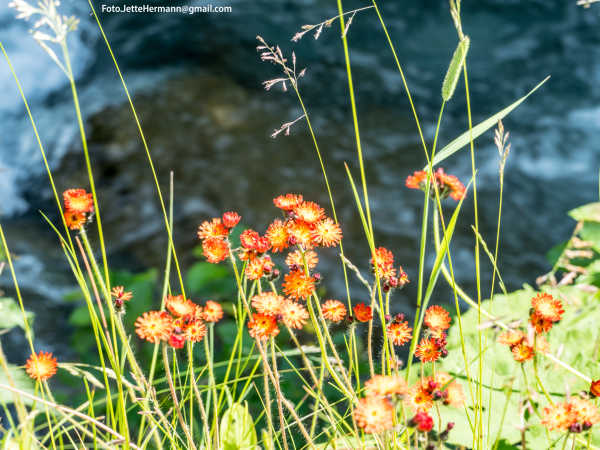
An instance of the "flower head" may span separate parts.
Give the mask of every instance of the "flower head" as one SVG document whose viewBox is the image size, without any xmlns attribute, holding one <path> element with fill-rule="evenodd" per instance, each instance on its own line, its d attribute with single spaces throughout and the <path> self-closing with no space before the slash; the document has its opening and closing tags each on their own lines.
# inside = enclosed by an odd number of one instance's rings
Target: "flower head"
<svg viewBox="0 0 600 450">
<path fill-rule="evenodd" d="M 387 327 L 387 335 L 394 345 L 399 346 L 403 345 L 408 342 L 412 339 L 412 329 L 409 325 L 407 321 L 392 321 Z"/>
<path fill-rule="evenodd" d="M 435 339 L 431 337 L 426 337 L 428 338 L 423 338 L 417 346 L 415 351 L 415 355 L 423 362 L 433 362 L 439 359 L 441 355 L 440 349 Z"/>
<path fill-rule="evenodd" d="M 289 238 L 288 239 L 289 243 L 293 245 L 301 245 L 305 249 L 309 249 L 313 247 L 312 237 L 312 233 L 313 229 L 310 224 L 302 221 L 288 221 L 287 224 Z"/>
<path fill-rule="evenodd" d="M 203 309 L 202 312 L 203 319 L 207 322 L 217 322 L 222 319 L 223 315 L 223 310 L 222 306 L 218 303 L 211 300 L 207 300 Z"/>
<path fill-rule="evenodd" d="M 327 320 L 336 323 L 342 321 L 346 317 L 347 311 L 346 307 L 341 301 L 337 300 L 328 300 L 323 303 L 322 308 L 323 317 Z"/>
<path fill-rule="evenodd" d="M 129 291 L 125 291 L 125 290 L 123 286 L 114 286 L 111 291 L 111 295 L 115 300 L 128 301 L 133 297 L 133 294 Z"/>
<path fill-rule="evenodd" d="M 172 333 L 174 327 L 172 319 L 166 311 L 149 311 L 137 318 L 135 324 L 136 332 L 140 338 L 152 343 L 157 343 L 161 341 L 166 341 Z"/>
<path fill-rule="evenodd" d="M 532 306 L 536 315 L 545 320 L 556 322 L 560 321 L 562 314 L 563 316 L 564 311 L 561 300 L 555 298 L 551 295 L 547 293 L 538 293 L 532 300 Z"/>
<path fill-rule="evenodd" d="M 512 347 L 512 353 L 515 360 L 516 361 L 521 363 L 533 358 L 535 354 L 535 350 L 524 341 Z"/>
<path fill-rule="evenodd" d="M 337 246 L 342 238 L 342 234 L 341 227 L 328 217 L 315 224 L 311 235 L 313 244 L 320 246 L 328 247 Z"/>
<path fill-rule="evenodd" d="M 288 248 L 289 244 L 289 237 L 287 225 L 279 219 L 275 219 L 269 226 L 266 232 L 265 236 L 269 241 L 271 245 L 274 252 L 280 252 Z"/>
<path fill-rule="evenodd" d="M 367 433 L 380 433 L 393 427 L 394 419 L 394 409 L 392 404 L 386 398 L 380 397 L 366 397 L 360 399 L 354 410 L 354 415 L 357 425 Z"/>
<path fill-rule="evenodd" d="M 222 222 L 225 227 L 230 229 L 234 227 L 238 224 L 241 219 L 241 216 L 236 212 L 225 212 L 222 217 Z"/>
<path fill-rule="evenodd" d="M 78 213 L 68 209 L 64 211 L 64 217 L 67 227 L 72 230 L 80 230 L 84 226 L 87 221 L 86 213 Z"/>
<path fill-rule="evenodd" d="M 265 275 L 270 274 L 274 267 L 274 264 L 268 255 L 264 255 L 263 257 L 256 257 L 248 261 L 245 271 L 246 277 L 250 280 L 257 280 Z"/>
<path fill-rule="evenodd" d="M 405 182 L 406 187 L 411 189 L 415 189 L 424 190 L 426 185 L 427 177 L 427 173 L 424 171 L 415 171 L 413 174 L 408 176 Z"/>
<path fill-rule="evenodd" d="M 284 276 L 284 282 L 282 286 L 286 295 L 294 299 L 301 299 L 306 300 L 309 296 L 313 294 L 315 287 L 315 280 L 303 271 L 299 270 L 295 270 Z"/>
<path fill-rule="evenodd" d="M 265 340 L 270 337 L 275 337 L 279 333 L 279 329 L 277 326 L 277 322 L 274 317 L 259 313 L 254 313 L 251 318 L 248 322 L 248 330 L 250 335 L 254 338 L 260 340 Z"/>
<path fill-rule="evenodd" d="M 402 377 L 395 375 L 391 375 L 387 376 L 383 375 L 376 375 L 365 382 L 366 395 L 368 396 L 385 397 L 395 395 L 401 396 L 406 394 L 408 390 L 407 382 Z"/>
<path fill-rule="evenodd" d="M 281 311 L 281 319 L 284 324 L 289 327 L 295 329 L 302 329 L 306 323 L 309 317 L 308 313 L 305 306 L 296 302 L 290 300 L 286 300 L 283 304 Z"/>
<path fill-rule="evenodd" d="M 57 359 L 50 353 L 41 351 L 37 354 L 33 353 L 26 362 L 25 369 L 30 378 L 40 381 L 46 380 L 52 377 L 57 371 Z"/>
<path fill-rule="evenodd" d="M 184 337 L 191 342 L 200 342 L 205 336 L 207 332 L 207 328 L 203 321 L 195 319 L 197 320 L 193 320 L 186 325 L 183 332 Z"/>
<path fill-rule="evenodd" d="M 380 278 L 386 279 L 395 277 L 396 272 L 394 267 L 394 258 L 393 253 L 384 247 L 378 247 L 375 251 L 370 261 L 373 272 L 378 271 Z"/>
<path fill-rule="evenodd" d="M 179 333 L 172 333 L 168 340 L 169 347 L 170 346 L 175 349 L 182 349 L 185 343 L 185 336 Z"/>
<path fill-rule="evenodd" d="M 272 316 L 277 316 L 281 311 L 283 305 L 285 301 L 285 298 L 273 292 L 265 292 L 255 295 L 251 300 L 251 304 L 257 312 L 267 315 Z"/>
<path fill-rule="evenodd" d="M 443 307 L 436 305 L 428 307 L 425 313 L 424 322 L 430 329 L 437 330 L 447 330 L 450 326 L 451 319 L 449 314 Z"/>
<path fill-rule="evenodd" d="M 195 304 L 191 300 L 187 299 L 182 295 L 173 296 L 169 295 L 166 299 L 165 304 L 166 308 L 176 317 L 182 317 L 193 316 L 195 312 Z"/>
<path fill-rule="evenodd" d="M 324 209 L 320 207 L 317 203 L 308 201 L 304 201 L 296 206 L 293 210 L 293 212 L 296 218 L 308 224 L 313 224 L 317 222 L 323 218 L 325 214 Z"/>
<path fill-rule="evenodd" d="M 419 380 L 416 384 L 409 388 L 408 394 L 405 398 L 405 403 L 411 410 L 419 412 L 420 411 L 426 411 L 433 407 L 433 398 L 432 393 L 430 389 L 428 389 L 427 383 Z"/>
<path fill-rule="evenodd" d="M 361 322 L 367 322 L 373 318 L 372 307 L 368 306 L 363 303 L 359 303 L 353 307 L 354 317 L 357 320 Z"/>
<path fill-rule="evenodd" d="M 508 330 L 501 333 L 500 334 L 497 339 L 497 342 L 501 344 L 508 345 L 510 348 L 522 342 L 525 338 L 525 334 L 520 330 Z"/>
<path fill-rule="evenodd" d="M 197 233 L 198 238 L 202 240 L 214 238 L 223 239 L 227 237 L 229 233 L 228 229 L 223 223 L 221 218 L 214 218 L 209 221 L 204 221 L 199 227 Z"/>
<path fill-rule="evenodd" d="M 291 211 L 304 200 L 302 195 L 288 193 L 288 194 L 277 196 L 273 201 L 276 207 L 281 209 L 285 211 Z"/>
<path fill-rule="evenodd" d="M 84 214 L 85 213 L 90 213 L 94 211 L 94 205 L 93 198 L 91 193 L 87 193 L 84 189 L 69 189 L 63 192 L 63 198 L 65 209 L 74 213 Z"/>
<path fill-rule="evenodd" d="M 424 432 L 426 433 L 432 430 L 434 425 L 433 418 L 426 412 L 418 412 L 411 420 L 408 424 L 414 424 L 418 431 Z"/>
<path fill-rule="evenodd" d="M 299 250 L 295 250 L 287 255 L 285 262 L 290 268 L 296 266 L 300 268 L 304 268 L 304 263 L 306 260 L 306 264 L 309 270 L 314 269 L 317 265 L 319 260 L 316 252 L 312 250 L 305 251 L 303 257 L 303 253 Z"/>
<path fill-rule="evenodd" d="M 552 327 L 554 323 L 550 320 L 544 318 L 538 314 L 534 311 L 530 316 L 530 322 L 534 329 L 537 334 L 541 334 L 549 331 Z"/>
<path fill-rule="evenodd" d="M 440 189 L 440 194 L 442 198 L 446 198 L 448 196 L 457 201 L 461 200 L 464 196 L 466 191 L 465 187 L 456 176 L 446 174 L 442 168 L 439 168 L 435 174 L 436 180 L 439 185 Z"/>
<path fill-rule="evenodd" d="M 567 431 L 575 419 L 571 406 L 568 402 L 564 402 L 560 403 L 557 403 L 551 406 L 545 407 L 542 414 L 542 424 L 551 431 L 556 430 Z"/>
<path fill-rule="evenodd" d="M 208 238 L 203 241 L 202 244 L 203 253 L 208 262 L 215 264 L 221 262 L 227 258 L 229 251 L 229 246 L 227 241 L 217 238 Z"/>
<path fill-rule="evenodd" d="M 254 230 L 250 229 L 246 229 L 241 233 L 240 238 L 240 242 L 243 248 L 255 250 L 260 237 L 259 233 Z"/>
<path fill-rule="evenodd" d="M 592 380 L 589 391 L 590 395 L 594 397 L 600 397 L 600 379 L 597 380 L 593 381 Z"/>
</svg>

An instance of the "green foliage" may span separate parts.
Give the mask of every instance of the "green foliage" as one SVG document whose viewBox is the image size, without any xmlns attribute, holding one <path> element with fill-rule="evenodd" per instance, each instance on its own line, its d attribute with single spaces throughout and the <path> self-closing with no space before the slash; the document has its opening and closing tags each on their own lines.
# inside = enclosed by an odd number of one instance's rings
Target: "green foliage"
<svg viewBox="0 0 600 450">
<path fill-rule="evenodd" d="M 444 101 L 449 101 L 453 95 L 461 75 L 461 71 L 463 67 L 470 45 L 470 40 L 468 36 L 465 36 L 458 44 L 454 54 L 443 82 L 442 91 L 442 97 Z"/>
<path fill-rule="evenodd" d="M 18 304 L 14 299 L 5 297 L 6 298 L 0 298 L 0 330 L 6 331 L 15 327 L 21 327 L 24 331 L 25 327 L 25 323 L 24 320 L 27 320 L 31 325 L 34 315 L 32 312 L 26 311 L 25 318 Z"/>
<path fill-rule="evenodd" d="M 572 218 L 578 221 L 585 221 L 600 222 L 600 202 L 596 202 L 594 203 L 590 203 L 576 208 L 572 210 L 568 213 Z"/>
<path fill-rule="evenodd" d="M 34 395 L 34 382 L 26 373 L 23 369 L 15 365 L 7 364 L 8 373 L 3 367 L 0 371 L 0 383 L 8 385 L 12 385 L 16 388 Z M 0 390 L 0 404 L 6 404 L 13 403 L 14 399 L 14 394 L 7 390 Z M 20 396 L 21 400 L 26 404 L 32 404 L 32 400 L 29 398 L 24 396 Z"/>
<path fill-rule="evenodd" d="M 234 403 L 222 416 L 220 427 L 220 439 L 223 450 L 241 450 L 245 449 L 252 450 L 256 448 L 257 438 L 255 427 L 246 404 L 242 405 L 238 403 Z"/>
</svg>

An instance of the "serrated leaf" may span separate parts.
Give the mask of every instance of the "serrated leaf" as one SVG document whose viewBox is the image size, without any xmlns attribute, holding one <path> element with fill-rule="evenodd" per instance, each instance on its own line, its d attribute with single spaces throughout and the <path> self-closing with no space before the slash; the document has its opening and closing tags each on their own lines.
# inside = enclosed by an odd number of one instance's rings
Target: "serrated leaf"
<svg viewBox="0 0 600 450">
<path fill-rule="evenodd" d="M 498 121 L 502 119 L 515 109 L 546 82 L 551 77 L 548 76 L 523 97 L 477 125 L 470 130 L 468 130 L 455 139 L 438 152 L 435 156 L 432 163 L 435 166 L 471 142 L 471 138 L 475 139 L 491 128 L 496 126 Z M 427 170 L 426 166 L 423 170 Z"/>
<path fill-rule="evenodd" d="M 248 411 L 247 405 L 242 406 L 241 404 L 235 403 L 225 412 L 221 420 L 220 437 L 222 448 L 225 450 L 255 450 L 257 443 L 257 436 L 253 421 Z"/>
<path fill-rule="evenodd" d="M 470 40 L 468 36 L 465 36 L 458 44 L 448 68 L 442 87 L 442 97 L 445 102 L 449 101 L 453 95 L 461 75 L 461 71 L 467 55 L 470 45 Z"/>
</svg>

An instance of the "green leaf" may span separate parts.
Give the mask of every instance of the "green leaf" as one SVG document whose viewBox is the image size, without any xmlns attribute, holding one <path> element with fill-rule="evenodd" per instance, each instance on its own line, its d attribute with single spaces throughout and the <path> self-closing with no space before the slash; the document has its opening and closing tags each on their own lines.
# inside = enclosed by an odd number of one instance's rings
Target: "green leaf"
<svg viewBox="0 0 600 450">
<path fill-rule="evenodd" d="M 195 295 L 205 295 L 210 296 L 219 295 L 223 296 L 229 294 L 232 289 L 232 285 L 228 268 L 224 266 L 204 262 L 200 262 L 193 265 L 189 270 L 185 279 L 188 290 Z"/>
<path fill-rule="evenodd" d="M 459 43 L 454 53 L 442 85 L 442 97 L 444 101 L 449 101 L 453 95 L 461 75 L 461 71 L 469 49 L 470 44 L 470 40 L 468 36 L 465 36 Z"/>
<path fill-rule="evenodd" d="M 14 299 L 10 298 L 0 298 L 0 330 L 8 330 L 18 326 L 25 330 L 24 318 L 20 308 Z M 31 312 L 26 311 L 25 316 L 27 321 L 31 324 L 34 314 Z"/>
<path fill-rule="evenodd" d="M 477 125 L 470 130 L 468 130 L 462 134 L 438 152 L 435 156 L 432 163 L 434 165 L 438 164 L 471 142 L 471 138 L 475 139 L 481 135 L 486 131 L 496 125 L 498 121 L 506 116 L 516 108 L 545 83 L 551 77 L 548 76 L 531 90 L 530 92 L 512 104 Z M 423 169 L 423 170 L 427 170 L 427 166 Z"/>
<path fill-rule="evenodd" d="M 241 450 L 243 449 L 254 450 L 257 444 L 257 437 L 254 425 L 246 404 L 242 405 L 238 403 L 231 406 L 224 414 L 221 421 L 220 438 L 223 450 Z"/>
<path fill-rule="evenodd" d="M 34 395 L 34 381 L 28 376 L 24 370 L 12 364 L 8 364 L 8 377 L 5 369 L 0 369 L 0 383 L 7 385 L 12 385 L 14 382 L 14 387 L 18 389 Z M 7 390 L 0 390 L 0 403 L 14 403 L 14 394 Z M 21 396 L 21 400 L 26 404 L 30 404 L 34 401 L 26 396 Z"/>
<path fill-rule="evenodd" d="M 600 222 L 600 202 L 595 202 L 584 205 L 574 209 L 568 212 L 569 216 L 578 221 L 585 221 Z"/>
</svg>

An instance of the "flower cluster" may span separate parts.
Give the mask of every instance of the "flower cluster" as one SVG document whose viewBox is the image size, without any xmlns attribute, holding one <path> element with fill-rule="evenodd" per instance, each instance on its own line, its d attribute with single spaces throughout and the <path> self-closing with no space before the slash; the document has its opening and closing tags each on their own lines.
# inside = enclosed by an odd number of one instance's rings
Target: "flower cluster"
<svg viewBox="0 0 600 450">
<path fill-rule="evenodd" d="M 422 362 L 435 362 L 441 357 L 445 357 L 449 354 L 446 348 L 447 342 L 447 331 L 450 326 L 451 318 L 448 312 L 441 306 L 435 305 L 428 308 L 425 313 L 424 322 L 427 328 L 424 336 L 416 347 L 415 354 Z"/>
<path fill-rule="evenodd" d="M 203 253 L 208 262 L 213 263 L 218 263 L 226 259 L 229 254 L 230 247 L 228 238 L 230 232 L 239 222 L 241 218 L 236 212 L 225 212 L 221 218 L 214 218 L 208 221 L 204 221 L 199 227 L 197 233 L 198 238 L 201 240 L 202 244 Z"/>
<path fill-rule="evenodd" d="M 402 377 L 395 375 L 386 376 L 382 375 L 376 375 L 365 383 L 365 390 L 366 396 L 360 399 L 354 409 L 353 414 L 357 424 L 365 433 L 380 433 L 393 428 L 396 419 L 395 406 L 407 393 L 407 385 L 405 381 Z"/>
<path fill-rule="evenodd" d="M 79 189 L 69 189 L 63 192 L 64 213 L 63 213 L 66 225 L 72 230 L 81 230 L 91 217 L 94 211 L 94 204 L 92 194 L 88 193 L 83 189 L 77 188 Z"/>
<path fill-rule="evenodd" d="M 600 422 L 600 413 L 597 407 L 592 401 L 579 397 L 572 397 L 564 402 L 554 404 L 544 408 L 542 416 L 542 423 L 551 431 L 555 430 L 565 432 L 578 433 L 588 430 L 594 425 Z"/>
<path fill-rule="evenodd" d="M 384 247 L 378 247 L 374 252 L 370 261 L 372 272 L 382 280 L 383 284 L 383 288 L 385 292 L 395 288 L 401 288 L 409 282 L 408 276 L 403 270 L 401 266 L 399 266 L 398 271 L 394 266 L 394 256 L 392 252 Z"/>
<path fill-rule="evenodd" d="M 466 192 L 465 186 L 463 184 L 456 176 L 446 174 L 442 168 L 438 168 L 436 172 L 433 174 L 432 187 L 434 187 L 434 183 L 438 190 L 439 194 L 442 199 L 449 197 L 457 201 L 461 200 L 464 196 Z M 413 189 L 426 190 L 426 186 L 428 175 L 426 171 L 416 171 L 406 179 L 406 187 Z M 435 190 L 431 188 L 430 192 L 431 198 L 435 198 Z"/>
<path fill-rule="evenodd" d="M 223 310 L 220 304 L 211 300 L 206 301 L 203 307 L 180 295 L 175 296 L 169 295 L 165 300 L 166 311 L 150 311 L 146 312 L 136 319 L 135 325 L 136 333 L 140 338 L 152 343 L 167 342 L 172 348 L 182 348 L 186 341 L 193 342 L 200 342 L 206 334 L 207 330 L 205 322 L 216 323 L 223 317 Z"/>
<path fill-rule="evenodd" d="M 564 311 L 561 300 L 555 298 L 551 295 L 546 293 L 539 293 L 531 299 L 532 307 L 530 311 L 529 326 L 529 333 L 526 334 L 522 329 L 512 329 L 502 332 L 498 337 L 497 341 L 501 344 L 508 345 L 516 362 L 522 363 L 533 358 L 537 352 L 546 354 L 549 350 L 549 344 L 543 333 L 550 331 L 554 323 L 558 322 L 561 318 Z"/>
</svg>

